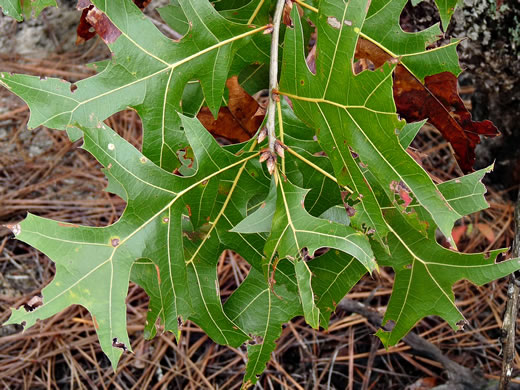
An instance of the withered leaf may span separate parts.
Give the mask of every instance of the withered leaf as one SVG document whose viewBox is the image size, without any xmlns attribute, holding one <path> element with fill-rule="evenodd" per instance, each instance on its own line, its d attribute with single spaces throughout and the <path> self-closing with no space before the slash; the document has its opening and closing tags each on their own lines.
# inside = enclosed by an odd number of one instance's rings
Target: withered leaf
<svg viewBox="0 0 520 390">
<path fill-rule="evenodd" d="M 78 0 L 77 9 L 83 11 L 77 29 L 77 35 L 76 44 L 81 44 L 91 39 L 97 34 L 108 44 L 113 42 L 118 38 L 121 33 L 113 23 L 88 0 Z M 150 0 L 134 0 L 134 3 L 142 10 L 152 1 Z"/>
<path fill-rule="evenodd" d="M 458 165 L 464 173 L 471 172 L 475 161 L 475 147 L 480 141 L 480 135 L 494 137 L 500 133 L 490 120 L 480 122 L 472 121 L 471 115 L 464 105 L 457 91 L 457 77 L 450 72 L 444 72 L 425 77 L 424 84 L 420 81 L 402 65 L 400 64 L 395 67 L 394 76 L 393 93 L 398 113 L 409 122 L 418 121 L 426 119 L 440 131 L 445 139 L 452 145 Z M 385 62 L 396 62 L 394 58 L 372 43 L 364 39 L 360 39 L 356 48 L 356 58 L 369 60 L 370 66 L 359 60 L 354 69 L 358 72 L 371 67 L 372 63 L 375 68 L 381 67 Z"/>
<path fill-rule="evenodd" d="M 221 137 L 233 143 L 243 142 L 249 140 L 255 133 L 262 122 L 265 115 L 265 107 L 263 107 L 239 85 L 237 76 L 233 76 L 227 80 L 226 85 L 229 91 L 229 95 L 228 106 L 220 108 L 217 119 L 214 118 L 208 107 L 203 107 L 198 114 L 197 117 L 207 130 L 215 137 Z"/>
<path fill-rule="evenodd" d="M 395 70 L 394 89 L 394 97 L 398 112 L 408 121 L 417 121 L 428 118 L 429 122 L 435 126 L 452 146 L 458 163 L 463 172 L 472 172 L 475 159 L 475 147 L 480 141 L 480 135 L 494 137 L 500 133 L 490 120 L 480 122 L 472 121 L 471 115 L 465 107 L 457 91 L 457 78 L 449 71 L 426 77 L 423 85 L 402 66 L 398 65 Z"/>
</svg>

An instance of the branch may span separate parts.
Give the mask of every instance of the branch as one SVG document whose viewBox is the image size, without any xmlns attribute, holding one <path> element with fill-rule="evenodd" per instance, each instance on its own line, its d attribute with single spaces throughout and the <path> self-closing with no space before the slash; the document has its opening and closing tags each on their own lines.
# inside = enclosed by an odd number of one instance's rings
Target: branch
<svg viewBox="0 0 520 390">
<path fill-rule="evenodd" d="M 278 0 L 277 2 L 273 20 L 273 27 L 270 58 L 269 79 L 269 100 L 267 110 L 267 130 L 269 150 L 274 157 L 275 153 L 276 133 L 275 130 L 276 100 L 278 97 L 273 91 L 277 90 L 278 82 L 278 61 L 279 39 L 279 33 L 282 15 L 285 4 L 285 0 Z"/>
<path fill-rule="evenodd" d="M 488 382 L 482 377 L 477 375 L 468 368 L 461 365 L 453 361 L 444 355 L 438 347 L 412 332 L 409 332 L 402 340 L 419 354 L 426 356 L 437 361 L 443 365 L 449 379 L 450 383 L 447 388 L 454 390 L 471 390 L 488 388 Z M 337 308 L 350 312 L 360 314 L 376 327 L 381 327 L 382 321 L 382 317 L 379 313 L 356 301 L 345 298 L 337 305 Z"/>
<path fill-rule="evenodd" d="M 500 339 L 502 344 L 503 358 L 502 371 L 499 386 L 499 390 L 508 390 L 514 367 L 516 320 L 518 312 L 519 300 L 519 295 L 520 289 L 514 273 L 510 277 L 510 282 L 508 286 L 506 309 L 504 315 L 502 330 L 502 335 Z M 515 209 L 515 234 L 513 242 L 512 257 L 520 257 L 520 189 Z"/>
</svg>

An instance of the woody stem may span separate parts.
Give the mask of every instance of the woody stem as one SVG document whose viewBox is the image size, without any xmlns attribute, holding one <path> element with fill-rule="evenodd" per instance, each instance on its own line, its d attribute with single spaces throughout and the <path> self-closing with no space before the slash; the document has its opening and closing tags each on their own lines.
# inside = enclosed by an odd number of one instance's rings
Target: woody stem
<svg viewBox="0 0 520 390">
<path fill-rule="evenodd" d="M 278 84 L 278 59 L 279 37 L 279 33 L 282 15 L 285 3 L 285 0 L 278 0 L 277 2 L 273 20 L 273 28 L 271 45 L 270 56 L 269 81 L 269 100 L 267 110 L 267 126 L 268 144 L 270 152 L 274 155 L 275 151 L 276 134 L 275 130 L 276 102 L 277 96 L 273 91 L 277 90 Z"/>
</svg>

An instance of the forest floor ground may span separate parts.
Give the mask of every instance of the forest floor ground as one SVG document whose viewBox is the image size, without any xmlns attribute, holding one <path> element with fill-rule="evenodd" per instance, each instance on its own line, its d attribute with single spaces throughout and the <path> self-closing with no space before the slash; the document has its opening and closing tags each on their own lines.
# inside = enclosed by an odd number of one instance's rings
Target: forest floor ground
<svg viewBox="0 0 520 390">
<path fill-rule="evenodd" d="M 133 352 L 124 354 L 116 375 L 100 349 L 90 315 L 81 307 L 75 305 L 21 333 L 21 327 L 12 325 L 0 328 L 0 386 L 9 389 L 110 389 L 239 389 L 245 366 L 245 347 L 235 349 L 216 345 L 195 325 L 188 322 L 183 328 L 181 340 L 176 342 L 172 334 L 162 334 L 152 340 L 144 340 L 143 332 L 148 300 L 143 290 L 132 283 L 129 288 L 127 321 Z M 104 226 L 117 220 L 126 205 L 121 199 L 103 191 L 106 181 L 98 163 L 76 143 L 70 142 L 65 133 L 41 127 L 29 132 L 26 127 L 29 112 L 23 102 L 4 89 L 0 89 L 0 224 L 14 223 L 24 218 L 27 211 L 53 219 L 92 226 Z M 340 310 L 333 315 L 329 330 L 314 331 L 300 317 L 285 326 L 271 361 L 259 382 L 257 389 L 429 389 L 442 384 L 448 379 L 442 365 L 402 342 L 386 351 L 375 334 L 376 328 L 363 316 Z M 492 381 L 499 378 L 501 367 L 499 338 L 508 280 L 499 280 L 481 287 L 460 281 L 454 288 L 457 305 L 468 321 L 463 331 L 455 332 L 439 318 L 426 318 L 412 331 L 440 348 L 445 356 Z M 11 308 L 25 304 L 53 278 L 54 267 L 47 257 L 31 247 L 13 239 L 9 230 L 0 227 L 0 324 L 8 318 Z M 0 70 L 66 79 L 76 81 L 93 74 L 83 63 L 103 58 L 108 54 L 100 41 L 93 41 L 78 49 L 59 39 L 61 35 L 45 22 L 41 31 L 56 41 L 53 49 L 40 56 L 30 52 L 0 51 Z M 491 182 L 486 196 L 491 208 L 464 218 L 456 228 L 460 234 L 459 249 L 464 252 L 488 251 L 495 248 L 510 247 L 514 231 L 513 220 L 514 203 L 509 195 L 518 189 L 506 182 Z M 433 177 L 443 181 L 460 175 L 448 145 L 434 128 L 426 126 L 412 145 L 423 164 Z M 394 275 L 383 268 L 379 273 L 364 278 L 347 297 L 362 302 L 382 314 L 390 297 Z M 247 275 L 248 265 L 231 251 L 224 251 L 218 267 L 221 295 L 224 300 Z M 141 141 L 141 123 L 135 112 L 125 111 L 108 119 L 107 123 L 138 148 Z M 475 94 L 482 93 L 477 76 L 467 78 L 460 91 L 470 109 Z M 13 40 L 18 28 L 13 24 L 11 33 Z M 516 367 L 520 367 L 520 359 L 517 355 Z"/>
</svg>

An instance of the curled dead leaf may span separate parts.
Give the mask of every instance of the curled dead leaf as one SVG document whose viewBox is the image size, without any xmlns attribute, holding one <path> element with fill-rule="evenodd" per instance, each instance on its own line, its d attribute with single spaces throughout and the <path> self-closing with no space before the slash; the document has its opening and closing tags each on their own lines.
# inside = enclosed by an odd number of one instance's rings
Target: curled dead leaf
<svg viewBox="0 0 520 390">
<path fill-rule="evenodd" d="M 471 116 L 457 92 L 457 77 L 449 72 L 445 72 L 426 77 L 424 85 L 402 66 L 398 65 L 395 70 L 394 91 L 394 97 L 398 113 L 409 122 L 419 121 L 427 118 L 429 122 L 437 128 L 452 146 L 459 166 L 464 173 L 472 172 L 475 159 L 475 147 L 480 141 L 480 135 L 494 137 L 500 133 L 491 121 L 487 120 L 480 122 L 472 121 Z"/>
<path fill-rule="evenodd" d="M 98 9 L 88 0 L 79 0 L 76 8 L 82 12 L 77 29 L 77 35 L 76 44 L 79 45 L 91 39 L 97 34 L 108 44 L 114 42 L 121 34 L 121 33 L 105 14 Z M 134 0 L 134 3 L 142 10 L 152 1 L 150 0 Z"/>
<path fill-rule="evenodd" d="M 419 80 L 402 65 L 398 64 L 395 69 L 394 76 L 393 92 L 397 110 L 400 116 L 410 122 L 420 121 L 426 119 L 439 130 L 445 139 L 452 145 L 458 165 L 464 173 L 471 172 L 475 161 L 475 147 L 480 141 L 480 135 L 494 137 L 500 133 L 490 120 L 480 122 L 472 121 L 471 115 L 464 105 L 457 91 L 457 77 L 449 72 L 444 72 L 431 76 L 425 77 L 424 84 Z M 358 73 L 365 70 L 373 70 L 382 66 L 385 62 L 398 63 L 400 58 L 394 58 L 374 44 L 360 37 L 357 44 L 355 56 L 358 60 L 354 65 L 354 72 Z"/>
<path fill-rule="evenodd" d="M 263 121 L 265 114 L 265 108 L 261 105 L 240 86 L 236 75 L 227 80 L 226 85 L 229 91 L 228 107 L 221 107 L 218 114 L 217 119 L 214 118 L 208 107 L 203 107 L 198 114 L 197 117 L 206 129 L 215 137 L 222 137 L 232 143 L 239 143 L 249 140 L 256 132 Z"/>
</svg>

